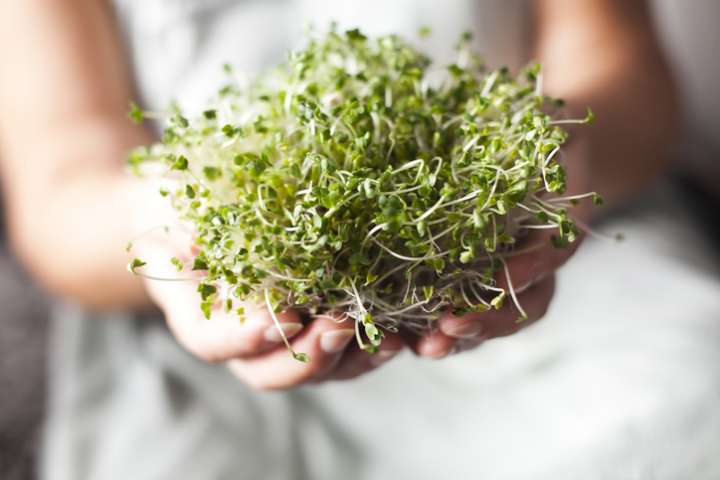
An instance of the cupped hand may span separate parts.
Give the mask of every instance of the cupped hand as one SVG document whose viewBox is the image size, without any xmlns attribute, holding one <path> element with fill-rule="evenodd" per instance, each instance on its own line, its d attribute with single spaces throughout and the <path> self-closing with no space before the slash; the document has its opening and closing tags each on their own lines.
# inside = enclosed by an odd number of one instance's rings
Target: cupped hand
<svg viewBox="0 0 720 480">
<path fill-rule="evenodd" d="M 508 292 L 501 309 L 456 316 L 447 311 L 438 321 L 437 329 L 414 342 L 412 346 L 417 355 L 433 358 L 441 358 L 453 353 L 470 349 L 478 346 L 487 340 L 510 335 L 540 319 L 546 314 L 554 295 L 556 272 L 576 251 L 585 235 L 581 232 L 577 240 L 560 249 L 552 245 L 551 238 L 556 232 L 552 230 L 535 230 L 523 240 L 515 253 L 508 255 L 502 268 L 496 273 L 496 285 Z M 586 144 L 578 139 L 570 143 L 567 148 L 568 196 L 588 192 L 589 179 L 588 157 L 585 150 Z M 570 210 L 570 214 L 581 226 L 589 219 L 592 206 L 585 200 Z"/>
<path fill-rule="evenodd" d="M 244 303 L 245 319 L 241 322 L 237 314 L 225 311 L 219 303 L 212 309 L 210 319 L 205 319 L 201 310 L 197 288 L 203 272 L 192 272 L 192 237 L 174 226 L 176 214 L 156 192 L 156 188 L 148 188 L 147 199 L 138 215 L 138 232 L 149 232 L 133 243 L 134 254 L 147 264 L 136 271 L 143 276 L 147 293 L 164 314 L 168 327 L 181 345 L 200 359 L 212 363 L 224 363 L 235 375 L 252 388 L 264 390 L 285 389 L 330 380 L 353 378 L 373 370 L 389 360 L 404 348 L 404 343 L 398 334 L 387 332 L 378 353 L 370 354 L 358 348 L 355 341 L 354 321 L 326 315 L 310 318 L 303 322 L 297 311 L 289 310 L 276 314 L 277 324 L 264 304 Z M 295 359 L 286 346 L 280 328 L 294 351 L 306 354 L 309 359 L 306 363 Z M 172 257 L 179 260 L 184 267 L 179 271 L 171 261 Z M 163 225 L 171 225 L 168 229 L 154 228 Z"/>
</svg>

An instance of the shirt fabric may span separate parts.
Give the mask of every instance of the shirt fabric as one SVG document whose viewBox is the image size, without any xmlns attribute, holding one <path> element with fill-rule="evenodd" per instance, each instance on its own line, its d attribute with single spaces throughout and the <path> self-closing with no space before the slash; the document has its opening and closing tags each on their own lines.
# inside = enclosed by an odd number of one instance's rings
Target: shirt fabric
<svg viewBox="0 0 720 480">
<path fill-rule="evenodd" d="M 628 240 L 621 244 L 590 239 L 560 274 L 556 297 L 545 320 L 511 337 L 492 341 L 478 349 L 440 361 L 418 359 L 406 353 L 379 370 L 352 381 L 305 387 L 290 392 L 260 393 L 250 391 L 221 366 L 203 364 L 179 347 L 161 321 L 122 313 L 92 316 L 69 304 L 56 307 L 51 396 L 42 477 L 55 480 L 112 479 L 440 479 L 708 479 L 720 477 L 717 447 L 720 443 L 720 285 L 708 259 L 712 257 L 672 188 L 658 188 L 645 202 L 602 228 L 606 232 L 623 231 Z M 288 47 L 299 44 L 306 19 L 321 27 L 334 18 L 341 28 L 359 26 L 371 34 L 396 32 L 411 37 L 422 24 L 432 26 L 435 40 L 424 47 L 444 62 L 452 61 L 451 45 L 462 30 L 471 29 L 489 64 L 519 67 L 527 60 L 528 5 L 522 1 L 343 1 L 117 0 L 116 4 L 143 101 L 149 108 L 162 109 L 173 99 L 190 111 L 198 111 L 222 81 L 221 65 L 227 61 L 250 73 L 279 61 Z"/>
</svg>

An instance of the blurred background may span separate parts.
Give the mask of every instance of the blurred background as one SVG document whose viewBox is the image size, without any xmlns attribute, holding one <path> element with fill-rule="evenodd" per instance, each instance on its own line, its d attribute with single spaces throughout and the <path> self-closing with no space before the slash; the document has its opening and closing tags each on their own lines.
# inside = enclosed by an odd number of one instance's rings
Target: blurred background
<svg viewBox="0 0 720 480">
<path fill-rule="evenodd" d="M 720 95 L 717 91 L 720 80 L 720 62 L 717 49 L 720 44 L 720 1 L 714 0 L 655 0 L 655 15 L 661 39 L 674 68 L 681 89 L 685 114 L 683 143 L 678 147 L 676 169 L 670 181 L 683 192 L 687 202 L 676 211 L 678 215 L 693 215 L 700 237 L 720 251 L 720 136 Z M 48 320 L 47 301 L 41 291 L 32 283 L 9 251 L 6 243 L 4 226 L 0 222 L 0 480 L 32 478 L 45 401 L 45 372 Z M 719 278 L 715 258 L 695 259 L 695 268 L 702 268 Z M 704 175 L 694 175 L 698 165 L 703 165 Z"/>
<path fill-rule="evenodd" d="M 17 479 L 32 478 L 35 456 L 39 442 L 40 428 L 43 416 L 45 396 L 45 371 L 48 319 L 47 302 L 42 292 L 35 287 L 9 252 L 6 242 L 4 220 L 0 225 L 0 479 Z"/>
</svg>

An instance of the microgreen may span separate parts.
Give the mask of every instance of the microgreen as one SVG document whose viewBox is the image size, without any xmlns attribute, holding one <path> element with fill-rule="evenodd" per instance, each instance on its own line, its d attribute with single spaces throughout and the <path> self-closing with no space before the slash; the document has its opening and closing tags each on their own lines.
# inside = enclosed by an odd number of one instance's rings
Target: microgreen
<svg viewBox="0 0 720 480">
<path fill-rule="evenodd" d="M 127 267 L 128 271 L 134 274 L 138 274 L 137 269 L 145 266 L 147 263 L 137 258 L 134 258 L 128 265 Z"/>
<path fill-rule="evenodd" d="M 458 61 L 446 68 L 442 82 L 430 82 L 431 60 L 396 35 L 371 38 L 356 29 L 341 33 L 332 27 L 326 35 L 309 39 L 307 46 L 290 54 L 286 62 L 247 85 L 236 84 L 228 65 L 229 82 L 200 115 L 186 118 L 177 108 L 169 114 L 161 143 L 131 155 L 133 165 L 149 162 L 166 166 L 166 178 L 176 186 L 165 191 L 182 220 L 192 227 L 199 250 L 191 268 L 207 272 L 198 290 L 203 311 L 209 318 L 212 304 L 219 299 L 232 309 L 232 298 L 265 303 L 276 323 L 276 311 L 292 307 L 314 315 L 334 310 L 355 323 L 359 345 L 369 351 L 376 351 L 385 330 L 405 329 L 418 332 L 433 328 L 434 322 L 447 308 L 459 313 L 501 308 L 508 293 L 522 318 L 526 317 L 513 292 L 496 287 L 495 276 L 508 273 L 504 258 L 515 251 L 518 241 L 533 229 L 555 229 L 554 243 L 560 248 L 576 239 L 578 230 L 567 208 L 586 198 L 601 202 L 596 193 L 563 197 L 567 180 L 559 153 L 568 136 L 561 124 L 591 122 L 592 112 L 583 121 L 560 118 L 562 102 L 541 94 L 541 66 L 533 64 L 515 77 L 506 69 L 486 70 L 464 35 L 459 44 Z M 146 117 L 134 107 L 130 115 L 136 120 Z M 296 359 L 308 360 L 304 354 L 294 352 L 285 341 Z M 143 263 L 131 263 L 133 272 Z"/>
</svg>

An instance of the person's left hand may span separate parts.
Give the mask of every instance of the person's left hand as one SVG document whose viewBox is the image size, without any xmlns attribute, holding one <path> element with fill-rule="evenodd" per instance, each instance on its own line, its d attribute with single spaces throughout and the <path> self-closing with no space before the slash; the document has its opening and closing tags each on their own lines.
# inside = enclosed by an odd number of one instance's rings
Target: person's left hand
<svg viewBox="0 0 720 480">
<path fill-rule="evenodd" d="M 581 242 L 583 234 L 566 248 L 556 248 L 550 242 L 555 230 L 536 230 L 525 238 L 519 247 L 529 251 L 513 256 L 509 256 L 506 261 L 506 269 L 501 268 L 496 275 L 497 286 L 506 290 L 507 295 L 502 308 L 479 313 L 471 313 L 458 317 L 449 312 L 439 319 L 437 329 L 419 338 L 412 346 L 417 355 L 433 358 L 442 358 L 452 353 L 474 348 L 489 339 L 510 335 L 540 319 L 545 315 L 554 296 L 556 271 L 575 253 Z M 569 144 L 567 150 L 569 161 L 566 165 L 569 183 L 566 195 L 578 194 L 588 192 L 589 176 L 584 144 L 578 139 Z M 577 220 L 584 222 L 590 218 L 591 204 L 585 199 L 569 212 Z M 519 321 L 521 314 L 511 296 L 511 289 L 515 292 L 517 302 L 528 317 Z"/>
</svg>

